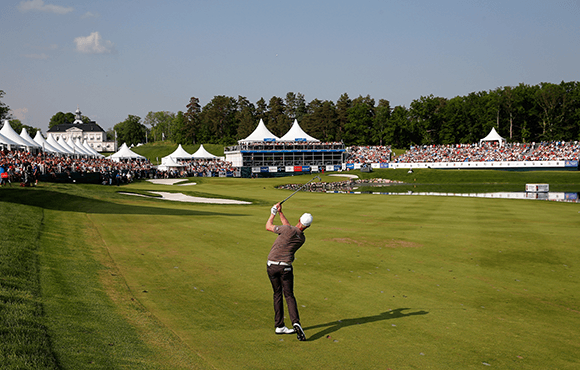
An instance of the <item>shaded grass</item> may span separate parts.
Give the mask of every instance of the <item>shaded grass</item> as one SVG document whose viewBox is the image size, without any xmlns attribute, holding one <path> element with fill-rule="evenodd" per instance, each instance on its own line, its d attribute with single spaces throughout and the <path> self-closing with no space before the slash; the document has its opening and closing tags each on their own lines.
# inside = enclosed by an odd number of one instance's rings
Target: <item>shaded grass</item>
<svg viewBox="0 0 580 370">
<path fill-rule="evenodd" d="M 38 278 L 38 265 L 37 252 L 39 235 L 43 218 L 43 212 L 42 208 L 0 203 L 0 368 L 41 369 L 56 369 L 58 364 L 52 352 L 50 339 L 44 321 L 44 312 L 40 294 L 40 284 Z"/>
</svg>

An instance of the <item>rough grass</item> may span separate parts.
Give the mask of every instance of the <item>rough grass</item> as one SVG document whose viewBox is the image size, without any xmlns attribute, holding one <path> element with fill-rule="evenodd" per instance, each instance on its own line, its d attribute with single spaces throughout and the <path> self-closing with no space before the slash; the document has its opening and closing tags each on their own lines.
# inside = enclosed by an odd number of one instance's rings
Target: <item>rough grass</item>
<svg viewBox="0 0 580 370">
<path fill-rule="evenodd" d="M 202 179 L 194 192 L 251 200 L 252 206 L 185 204 L 115 194 L 118 188 L 89 185 L 46 185 L 30 191 L 27 197 L 0 198 L 3 203 L 42 207 L 53 226 L 40 233 L 42 285 L 56 290 L 45 296 L 50 333 L 54 329 L 55 351 L 74 357 L 87 340 L 81 330 L 90 323 L 96 335 L 87 353 L 106 343 L 105 354 L 113 357 L 108 368 L 129 367 L 249 369 L 293 368 L 374 369 L 474 369 L 488 366 L 505 369 L 576 369 L 580 364 L 580 351 L 579 246 L 580 206 L 543 201 L 305 193 L 298 193 L 284 205 L 286 216 L 294 223 L 304 210 L 314 214 L 314 224 L 307 232 L 307 244 L 297 253 L 295 290 L 308 342 L 298 342 L 295 337 L 274 335 L 271 293 L 264 262 L 275 235 L 264 230 L 270 206 L 290 194 L 274 188 L 282 182 L 307 182 L 307 176 L 282 179 Z M 101 317 L 87 305 L 76 313 L 66 308 L 87 294 L 87 300 L 114 317 Z M 182 189 L 142 182 L 119 189 L 140 192 Z M 114 342 L 123 348 L 108 345 L 110 328 L 129 322 L 133 328 Z"/>
<path fill-rule="evenodd" d="M 44 211 L 40 208 L 0 202 L 0 367 L 6 369 L 57 369 L 57 362 L 52 352 L 50 339 L 44 321 L 44 311 L 40 293 L 40 284 L 38 278 L 38 260 L 37 256 L 38 242 Z"/>
</svg>

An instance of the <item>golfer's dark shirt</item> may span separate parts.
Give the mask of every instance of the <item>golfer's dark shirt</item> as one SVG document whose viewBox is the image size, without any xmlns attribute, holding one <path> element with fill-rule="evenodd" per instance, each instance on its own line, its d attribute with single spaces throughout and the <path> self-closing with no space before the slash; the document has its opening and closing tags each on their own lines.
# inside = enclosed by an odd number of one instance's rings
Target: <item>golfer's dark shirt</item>
<svg viewBox="0 0 580 370">
<path fill-rule="evenodd" d="M 278 262 L 292 263 L 294 260 L 294 253 L 305 243 L 305 235 L 299 228 L 289 225 L 282 225 L 274 227 L 274 232 L 279 234 L 272 247 L 268 256 L 268 260 Z"/>
</svg>

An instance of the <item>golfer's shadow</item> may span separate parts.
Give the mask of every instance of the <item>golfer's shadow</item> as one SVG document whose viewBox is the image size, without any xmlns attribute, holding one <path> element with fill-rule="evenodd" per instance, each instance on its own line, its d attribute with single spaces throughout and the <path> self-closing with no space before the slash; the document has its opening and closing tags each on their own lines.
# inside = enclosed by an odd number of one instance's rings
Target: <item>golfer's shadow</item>
<svg viewBox="0 0 580 370">
<path fill-rule="evenodd" d="M 314 329 L 327 327 L 327 328 L 308 337 L 308 340 L 316 340 L 324 337 L 342 328 L 355 325 L 360 325 L 380 321 L 400 318 L 417 315 L 425 315 L 429 312 L 422 311 L 403 313 L 404 310 L 409 310 L 409 308 L 400 308 L 393 310 L 384 312 L 377 315 L 357 318 L 344 319 L 328 323 L 311 326 L 303 328 L 305 331 Z"/>
</svg>

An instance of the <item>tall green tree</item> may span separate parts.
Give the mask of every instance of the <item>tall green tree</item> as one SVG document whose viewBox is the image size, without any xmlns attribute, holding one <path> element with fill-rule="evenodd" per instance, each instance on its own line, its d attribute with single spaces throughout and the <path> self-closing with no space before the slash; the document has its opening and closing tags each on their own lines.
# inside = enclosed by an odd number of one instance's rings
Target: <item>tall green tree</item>
<svg viewBox="0 0 580 370">
<path fill-rule="evenodd" d="M 336 109 L 334 103 L 331 101 L 322 101 L 315 99 L 308 104 L 307 113 L 302 120 L 301 126 L 305 132 L 317 139 L 322 141 L 331 142 L 336 140 L 336 129 L 337 125 L 336 116 Z"/>
<path fill-rule="evenodd" d="M 235 117 L 237 122 L 237 129 L 236 140 L 240 140 L 245 138 L 249 136 L 256 128 L 257 124 L 255 116 L 256 108 L 246 97 L 238 96 L 237 105 L 238 109 L 237 109 Z"/>
<path fill-rule="evenodd" d="M 191 97 L 189 102 L 187 106 L 186 105 L 187 110 L 184 114 L 183 131 L 184 140 L 184 144 L 195 144 L 199 142 L 203 139 L 204 134 L 202 130 L 201 122 L 200 117 L 201 107 L 199 103 L 199 98 Z"/>
<path fill-rule="evenodd" d="M 285 99 L 285 113 L 292 123 L 295 119 L 301 122 L 303 118 L 307 111 L 307 107 L 305 99 L 303 94 L 299 93 L 288 92 Z"/>
<path fill-rule="evenodd" d="M 206 128 L 208 135 L 205 142 L 212 143 L 217 143 L 226 145 L 234 142 L 237 131 L 237 123 L 235 119 L 235 115 L 237 110 L 237 103 L 234 98 L 219 95 L 213 98 L 201 111 L 200 118 L 202 126 Z"/>
<path fill-rule="evenodd" d="M 129 115 L 127 119 L 115 125 L 114 128 L 117 133 L 117 143 L 119 146 L 125 143 L 129 146 L 134 145 L 145 142 L 147 128 L 141 123 L 141 118 L 133 115 Z"/>
<path fill-rule="evenodd" d="M 178 111 L 172 121 L 170 125 L 170 130 L 169 128 L 170 135 L 169 139 L 174 142 L 178 144 L 184 144 L 188 143 L 186 135 L 185 123 L 186 121 L 183 111 Z"/>
<path fill-rule="evenodd" d="M 171 135 L 171 129 L 172 123 L 175 117 L 175 113 L 167 111 L 162 111 L 154 112 L 150 111 L 146 116 L 143 122 L 145 126 L 149 126 L 151 135 L 148 139 L 150 141 L 159 141 L 169 139 Z"/>
<path fill-rule="evenodd" d="M 344 128 L 343 140 L 346 145 L 368 145 L 371 141 L 371 135 L 375 113 L 375 101 L 368 95 L 365 97 L 360 96 L 352 101 L 352 106 L 347 110 L 348 114 L 348 121 Z"/>
<path fill-rule="evenodd" d="M 5 96 L 5 92 L 2 90 L 0 90 L 0 117 L 0 121 L 7 120 L 11 118 L 10 110 L 9 106 L 4 103 L 1 99 Z"/>
<path fill-rule="evenodd" d="M 371 135 L 371 141 L 376 144 L 383 145 L 385 141 L 386 132 L 391 114 L 392 110 L 390 106 L 390 102 L 384 99 L 380 99 L 376 109 L 376 113 L 374 119 L 373 125 L 373 129 Z"/>
<path fill-rule="evenodd" d="M 336 132 L 336 141 L 343 141 L 343 137 L 345 132 L 345 128 L 348 122 L 348 111 L 352 105 L 352 101 L 349 97 L 347 93 L 343 93 L 337 101 L 336 106 L 337 123 Z"/>
<path fill-rule="evenodd" d="M 268 119 L 265 123 L 269 130 L 276 136 L 281 137 L 287 133 L 291 126 L 291 122 L 289 118 L 285 114 L 285 105 L 283 99 L 279 97 L 273 96 L 270 100 L 268 104 L 268 111 L 267 115 Z"/>
<path fill-rule="evenodd" d="M 48 125 L 49 129 L 53 128 L 55 126 L 62 124 L 69 123 L 73 123 L 75 120 L 75 116 L 76 115 L 71 112 L 66 113 L 60 112 L 58 112 L 52 116 L 50 120 Z"/>
</svg>

